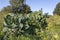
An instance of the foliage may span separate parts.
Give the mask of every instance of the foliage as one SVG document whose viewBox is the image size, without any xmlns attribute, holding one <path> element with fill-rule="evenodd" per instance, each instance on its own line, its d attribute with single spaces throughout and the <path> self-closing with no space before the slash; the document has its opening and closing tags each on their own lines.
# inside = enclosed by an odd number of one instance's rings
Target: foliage
<svg viewBox="0 0 60 40">
<path fill-rule="evenodd" d="M 46 26 L 47 28 L 46 18 L 42 15 L 43 14 L 39 12 L 41 11 L 37 12 L 38 11 L 30 13 L 28 14 L 26 14 L 22 15 L 24 14 L 19 14 L 9 13 L 9 15 L 8 15 L 4 18 L 5 22 L 4 23 L 4 27 L 2 32 L 5 33 L 4 38 L 2 38 L 8 40 L 10 34 L 13 33 L 17 38 L 18 36 L 19 35 L 23 35 L 23 36 L 27 35 L 31 35 L 35 36 L 33 35 L 38 36 L 40 35 L 40 31 L 43 30 L 45 30 Z M 39 36 L 38 38 L 40 38 Z M 11 40 L 12 40 L 12 39 L 11 38 Z"/>
<path fill-rule="evenodd" d="M 48 24 L 48 27 L 46 28 L 47 30 L 46 29 L 45 34 L 44 33 L 43 31 L 43 37 L 44 39 L 42 40 L 49 40 L 47 39 L 52 40 L 60 40 L 60 31 L 59 33 L 60 29 L 60 16 L 56 15 L 53 15 L 55 16 L 51 16 L 50 18 L 46 18 L 48 19 L 46 20 Z M 44 38 L 44 36 L 44 34 L 46 36 Z M 56 21 L 56 19 L 57 19 L 57 20 Z"/>
</svg>

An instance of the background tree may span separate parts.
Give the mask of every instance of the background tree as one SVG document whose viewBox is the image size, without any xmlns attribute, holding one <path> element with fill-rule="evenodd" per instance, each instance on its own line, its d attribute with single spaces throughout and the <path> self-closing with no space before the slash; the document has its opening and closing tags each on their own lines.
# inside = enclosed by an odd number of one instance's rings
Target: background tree
<svg viewBox="0 0 60 40">
<path fill-rule="evenodd" d="M 24 0 L 10 0 L 11 7 L 12 6 L 16 8 L 18 8 L 24 5 Z"/>
<path fill-rule="evenodd" d="M 11 13 L 12 11 L 12 7 L 10 6 L 6 6 L 8 7 L 4 7 L 1 12 Z"/>
<path fill-rule="evenodd" d="M 55 14 L 60 15 L 60 2 L 56 5 L 56 9 L 55 7 L 53 14 Z"/>
<path fill-rule="evenodd" d="M 26 13 L 27 11 L 27 13 L 31 11 L 29 6 L 25 4 L 25 0 L 10 0 L 10 4 L 11 4 L 13 10 L 11 10 L 15 13 Z"/>
<path fill-rule="evenodd" d="M 53 15 L 49 15 L 49 13 L 46 13 L 43 15 L 47 18 L 49 18 Z"/>
</svg>

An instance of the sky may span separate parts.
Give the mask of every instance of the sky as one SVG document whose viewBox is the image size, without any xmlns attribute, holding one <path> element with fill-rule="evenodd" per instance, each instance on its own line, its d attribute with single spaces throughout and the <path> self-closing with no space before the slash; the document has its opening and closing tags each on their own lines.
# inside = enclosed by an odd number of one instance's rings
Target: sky
<svg viewBox="0 0 60 40">
<path fill-rule="evenodd" d="M 47 13 L 52 14 L 54 9 L 56 6 L 59 1 L 60 3 L 60 0 L 26 0 L 26 5 L 27 3 L 30 7 L 32 11 L 37 11 L 41 9 L 42 7 L 43 9 L 43 13 L 46 13 L 49 12 Z M 9 0 L 0 0 L 0 10 L 4 9 L 2 8 L 5 7 L 9 5 L 10 5 L 9 2 Z"/>
</svg>

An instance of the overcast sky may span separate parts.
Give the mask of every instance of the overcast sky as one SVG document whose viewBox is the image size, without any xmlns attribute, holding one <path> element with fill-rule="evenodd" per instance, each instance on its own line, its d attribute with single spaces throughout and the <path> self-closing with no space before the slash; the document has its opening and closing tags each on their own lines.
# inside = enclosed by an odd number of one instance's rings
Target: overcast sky
<svg viewBox="0 0 60 40">
<path fill-rule="evenodd" d="M 44 13 L 49 12 L 49 14 L 53 14 L 52 13 L 57 3 L 60 2 L 60 0 L 26 0 L 26 3 L 30 6 L 32 11 L 36 11 L 41 9 L 42 7 L 43 9 L 43 11 Z M 10 6 L 9 1 L 10 0 L 0 0 L 0 10 L 4 7 L 8 6 L 9 4 Z"/>
</svg>

